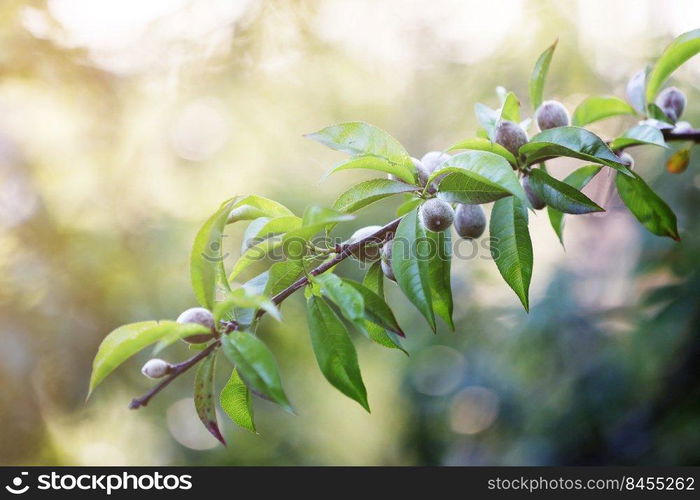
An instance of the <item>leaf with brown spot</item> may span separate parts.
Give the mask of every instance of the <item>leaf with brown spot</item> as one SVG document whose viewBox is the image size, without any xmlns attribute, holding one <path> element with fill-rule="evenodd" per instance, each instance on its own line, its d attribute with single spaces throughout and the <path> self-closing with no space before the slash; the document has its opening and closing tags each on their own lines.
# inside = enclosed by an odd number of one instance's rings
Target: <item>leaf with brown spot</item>
<svg viewBox="0 0 700 500">
<path fill-rule="evenodd" d="M 200 363 L 196 371 L 194 393 L 194 401 L 197 414 L 204 426 L 217 440 L 226 445 L 217 423 L 216 408 L 213 397 L 216 352 L 213 352 Z"/>
</svg>

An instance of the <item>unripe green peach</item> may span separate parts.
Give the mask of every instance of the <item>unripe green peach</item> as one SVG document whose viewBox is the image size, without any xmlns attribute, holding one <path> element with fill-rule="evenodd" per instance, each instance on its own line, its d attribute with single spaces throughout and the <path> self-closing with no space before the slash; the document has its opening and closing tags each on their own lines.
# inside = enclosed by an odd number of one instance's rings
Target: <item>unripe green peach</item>
<svg viewBox="0 0 700 500">
<path fill-rule="evenodd" d="M 453 222 L 454 218 L 454 211 L 450 204 L 438 198 L 431 198 L 422 205 L 419 210 L 419 217 L 422 225 L 430 231 L 439 232 L 449 228 Z"/>
<path fill-rule="evenodd" d="M 537 210 L 543 209 L 546 205 L 545 201 L 541 199 L 537 192 L 536 194 L 530 185 L 529 177 L 528 175 L 524 175 L 521 180 L 522 186 L 532 207 Z"/>
<path fill-rule="evenodd" d="M 625 164 L 630 170 L 632 170 L 635 164 L 634 159 L 630 154 L 626 152 L 622 152 L 622 153 L 618 155 L 621 160 L 621 163 Z"/>
<path fill-rule="evenodd" d="M 545 130 L 553 128 L 568 126 L 570 125 L 570 117 L 568 111 L 560 102 L 553 100 L 543 101 L 541 106 L 537 109 L 536 118 L 540 130 Z"/>
<path fill-rule="evenodd" d="M 395 275 L 391 266 L 392 250 L 393 240 L 389 240 L 389 241 L 385 243 L 381 250 L 381 268 L 385 276 L 392 281 L 396 281 Z"/>
<path fill-rule="evenodd" d="M 364 245 L 351 252 L 352 256 L 359 261 L 367 263 L 374 262 L 380 258 L 380 250 L 379 241 L 374 241 L 370 240 Z M 346 244 L 352 244 L 369 237 L 381 229 L 383 227 L 376 225 L 372 225 L 361 228 L 354 232 L 351 237 L 347 240 Z"/>
<path fill-rule="evenodd" d="M 483 209 L 480 205 L 458 204 L 455 214 L 454 225 L 459 236 L 465 239 L 470 239 L 479 238 L 484 232 L 486 225 L 486 217 Z"/>
<path fill-rule="evenodd" d="M 660 92 L 655 101 L 656 105 L 660 108 L 669 119 L 674 122 L 679 119 L 682 114 L 686 104 L 686 97 L 684 93 L 675 87 L 669 87 Z"/>
<path fill-rule="evenodd" d="M 177 319 L 176 322 L 180 324 L 198 324 L 213 330 L 215 324 L 213 314 L 208 310 L 202 307 L 194 307 L 184 311 Z M 203 343 L 208 341 L 214 337 L 213 331 L 212 333 L 192 335 L 183 339 L 185 342 L 192 343 Z"/>
<path fill-rule="evenodd" d="M 141 371 L 143 375 L 153 379 L 161 378 L 168 374 L 172 371 L 173 366 L 169 363 L 161 359 L 155 358 L 147 361 L 143 366 Z"/>
<path fill-rule="evenodd" d="M 510 121 L 502 121 L 496 128 L 494 140 L 514 155 L 517 156 L 519 150 L 528 140 L 526 133 L 520 125 Z"/>
</svg>

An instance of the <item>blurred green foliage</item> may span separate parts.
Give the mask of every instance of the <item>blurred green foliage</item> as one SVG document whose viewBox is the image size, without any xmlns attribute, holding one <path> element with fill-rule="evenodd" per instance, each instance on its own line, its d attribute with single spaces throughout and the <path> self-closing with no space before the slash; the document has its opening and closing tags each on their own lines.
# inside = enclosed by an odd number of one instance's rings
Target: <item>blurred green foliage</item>
<svg viewBox="0 0 700 500">
<path fill-rule="evenodd" d="M 137 370 L 147 354 L 128 363 L 85 404 L 91 360 L 102 337 L 119 324 L 158 317 L 172 319 L 194 303 L 188 272 L 189 245 L 198 227 L 221 201 L 233 195 L 253 193 L 272 197 L 300 213 L 309 202 L 330 205 L 336 194 L 367 173 L 350 172 L 319 181 L 341 157 L 302 138 L 303 134 L 339 121 L 365 120 L 393 133 L 416 156 L 475 135 L 474 102 L 496 105 L 495 86 L 503 85 L 526 101 L 527 79 L 538 53 L 560 36 L 545 92 L 573 109 L 587 94 L 622 94 L 626 80 L 698 16 L 693 1 L 667 7 L 656 2 L 575 2 L 575 8 L 556 1 L 482 2 L 261 1 L 216 2 L 4 1 L 0 6 L 0 258 L 0 464 L 698 464 L 700 289 L 698 278 L 700 183 L 697 154 L 680 177 L 663 173 L 664 155 L 641 148 L 635 155 L 640 172 L 678 212 L 682 243 L 651 238 L 614 200 L 606 200 L 606 176 L 586 189 L 609 212 L 567 220 L 565 254 L 542 213 L 531 218 L 535 255 L 531 314 L 522 312 L 481 244 L 466 248 L 454 271 L 457 334 L 441 329 L 436 336 L 392 285 L 386 288 L 405 330 L 410 358 L 357 339 L 372 411 L 371 416 L 328 386 L 313 361 L 301 296 L 284 303 L 285 324 L 265 320 L 261 334 L 279 358 L 288 393 L 301 414 L 294 418 L 263 401 L 255 401 L 260 437 L 225 424 L 228 448 L 219 447 L 199 427 L 190 395 L 191 377 L 182 377 L 145 409 L 129 413 L 127 402 L 150 386 Z M 697 62 L 690 62 L 674 79 L 689 97 L 688 121 L 700 123 Z M 397 204 L 381 202 L 340 232 L 347 235 L 360 225 L 390 221 Z M 599 126 L 604 137 L 623 131 L 631 122 L 620 117 Z M 230 264 L 239 252 L 240 228 L 229 234 Z M 575 163 L 550 164 L 550 171 L 561 178 Z M 166 352 L 173 361 L 188 355 L 185 345 Z M 350 262 L 343 269 L 357 279 L 361 275 Z"/>
</svg>

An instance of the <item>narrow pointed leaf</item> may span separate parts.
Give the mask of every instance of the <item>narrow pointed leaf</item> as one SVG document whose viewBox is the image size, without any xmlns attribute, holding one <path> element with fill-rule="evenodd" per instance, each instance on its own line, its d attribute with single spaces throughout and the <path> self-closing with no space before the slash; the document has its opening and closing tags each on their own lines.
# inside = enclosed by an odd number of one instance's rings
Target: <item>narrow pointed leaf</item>
<svg viewBox="0 0 700 500">
<path fill-rule="evenodd" d="M 477 119 L 484 130 L 487 137 L 491 140 L 493 140 L 495 135 L 495 129 L 498 118 L 498 111 L 494 110 L 483 104 L 477 103 L 475 106 L 475 112 Z"/>
<path fill-rule="evenodd" d="M 429 243 L 426 235 L 426 231 L 418 220 L 417 208 L 404 216 L 397 229 L 393 242 L 391 263 L 398 285 L 406 296 L 427 320 L 432 330 L 436 331 L 436 326 L 431 297 L 428 262 L 427 257 L 430 252 Z"/>
<path fill-rule="evenodd" d="M 646 101 L 650 103 L 653 101 L 664 83 L 673 72 L 689 59 L 700 53 L 700 29 L 695 29 L 679 36 L 666 48 L 648 76 L 646 86 Z"/>
<path fill-rule="evenodd" d="M 405 337 L 404 333 L 401 329 L 393 313 L 382 297 L 375 292 L 364 285 L 348 279 L 343 279 L 343 283 L 348 287 L 355 290 L 363 299 L 364 309 L 363 319 L 365 315 L 368 320 L 393 332 L 400 336 Z"/>
<path fill-rule="evenodd" d="M 227 445 L 218 426 L 215 401 L 213 396 L 214 392 L 214 379 L 216 352 L 213 352 L 199 363 L 195 374 L 194 391 L 194 402 L 196 411 L 200 420 L 209 433 L 224 445 Z"/>
<path fill-rule="evenodd" d="M 531 241 L 528 228 L 528 213 L 524 205 L 516 197 L 509 197 L 498 201 L 493 205 L 490 222 L 491 254 L 503 278 L 519 297 L 525 309 L 529 311 L 529 300 L 528 296 L 533 264 L 533 254 Z"/>
<path fill-rule="evenodd" d="M 525 193 L 519 181 L 510 164 L 502 157 L 496 154 L 484 151 L 468 151 L 456 155 L 446 162 L 445 166 L 434 172 L 429 179 L 429 184 L 439 177 L 448 174 L 440 181 L 439 188 L 440 197 L 449 202 L 455 202 L 475 204 L 493 201 L 512 194 L 520 199 L 529 206 Z"/>
<path fill-rule="evenodd" d="M 324 376 L 334 387 L 347 396 L 359 403 L 369 412 L 369 407 L 366 390 L 361 375 L 355 348 L 343 323 L 323 298 L 313 295 L 308 298 L 307 307 L 309 328 L 313 349 L 320 369 Z"/>
<path fill-rule="evenodd" d="M 362 330 L 372 341 L 385 347 L 399 349 L 406 353 L 402 346 L 397 334 L 379 325 L 382 323 L 375 323 L 367 319 L 364 323 Z M 366 273 L 362 283 L 365 288 L 376 294 L 378 298 L 384 301 L 384 275 L 382 270 L 380 261 L 376 261 L 370 267 Z M 401 330 L 394 317 L 393 321 L 400 332 Z M 392 319 L 393 314 L 387 304 L 387 307 Z M 366 299 L 365 304 L 371 303 L 371 299 Z M 400 336 L 405 336 L 402 331 Z"/>
<path fill-rule="evenodd" d="M 277 364 L 272 353 L 263 342 L 250 332 L 242 331 L 235 331 L 223 336 L 221 340 L 223 351 L 226 356 L 236 368 L 242 378 L 250 388 L 282 406 L 286 410 L 294 412 L 283 389 Z"/>
<path fill-rule="evenodd" d="M 99 383 L 115 369 L 131 357 L 146 347 L 164 338 L 178 334 L 182 337 L 197 334 L 206 333 L 211 331 L 204 326 L 194 324 L 182 325 L 172 321 L 145 321 L 121 326 L 108 334 L 103 340 L 93 361 L 88 397 Z"/>
<path fill-rule="evenodd" d="M 615 96 L 592 96 L 585 99 L 575 110 L 572 117 L 572 124 L 575 126 L 582 126 L 604 119 L 615 116 L 631 114 L 636 114 L 635 109 L 625 101 Z"/>
<path fill-rule="evenodd" d="M 369 158 L 374 157 L 386 160 L 388 164 L 393 166 L 391 173 L 408 182 L 413 182 L 415 169 L 410 157 L 401 143 L 382 129 L 363 122 L 347 122 L 331 126 L 306 136 L 333 149 L 347 153 L 353 156 Z M 368 166 L 355 166 L 345 168 L 377 168 Z M 334 171 L 342 169 L 337 167 Z"/>
<path fill-rule="evenodd" d="M 417 207 L 424 201 L 420 198 L 413 198 L 406 201 L 400 205 L 397 209 L 396 214 L 398 218 L 404 215 Z"/>
<path fill-rule="evenodd" d="M 502 156 L 512 165 L 516 165 L 516 160 L 512 153 L 499 144 L 491 141 L 488 139 L 477 137 L 478 138 L 467 139 L 459 142 L 447 150 L 450 151 L 462 149 L 487 151 Z"/>
<path fill-rule="evenodd" d="M 536 194 L 545 201 L 547 205 L 562 212 L 572 214 L 582 214 L 605 211 L 600 207 L 577 189 L 566 183 L 558 180 L 550 176 L 541 169 L 532 169 L 529 178 L 531 187 Z"/>
<path fill-rule="evenodd" d="M 268 217 L 273 218 L 294 215 L 287 207 L 273 200 L 255 195 L 250 195 L 237 200 L 232 204 L 230 213 L 228 215 L 227 223 L 232 223 L 243 220 L 251 220 L 263 217 Z"/>
<path fill-rule="evenodd" d="M 321 287 L 321 293 L 338 307 L 344 317 L 353 322 L 364 319 L 365 303 L 362 295 L 337 275 L 330 273 L 326 273 L 312 278 L 312 281 Z"/>
<path fill-rule="evenodd" d="M 500 111 L 500 115 L 499 120 L 508 120 L 517 123 L 521 121 L 520 114 L 520 102 L 517 97 L 513 92 L 508 92 L 506 96 Z"/>
<path fill-rule="evenodd" d="M 226 385 L 221 391 L 219 399 L 221 407 L 233 422 L 242 427 L 256 434 L 252 402 L 250 391 L 238 374 L 237 370 L 234 368 Z"/>
<path fill-rule="evenodd" d="M 563 180 L 564 183 L 580 191 L 580 190 L 584 188 L 588 183 L 603 167 L 596 165 L 590 165 L 588 166 L 582 167 L 573 172 Z M 549 206 L 547 208 L 550 222 L 561 243 L 563 244 L 563 231 L 565 218 L 564 213 Z"/>
<path fill-rule="evenodd" d="M 528 164 L 535 164 L 554 157 L 566 156 L 609 166 L 621 172 L 626 175 L 630 175 L 626 166 L 598 136 L 589 131 L 579 127 L 559 127 L 543 131 L 536 135 L 526 144 L 520 148 L 520 153 L 526 155 Z"/>
<path fill-rule="evenodd" d="M 632 213 L 651 233 L 661 236 L 667 236 L 675 240 L 680 240 L 677 225 L 676 216 L 668 205 L 645 183 L 643 179 L 633 172 L 633 177 L 616 175 L 616 185 L 621 199 Z"/>
<path fill-rule="evenodd" d="M 226 289 L 228 285 L 223 264 L 224 257 L 222 253 L 223 241 L 223 231 L 235 200 L 225 203 L 205 222 L 196 235 L 191 252 L 190 263 L 190 270 L 192 286 L 195 296 L 200 304 L 204 307 L 211 309 L 215 302 L 217 286 L 221 285 Z"/>
<path fill-rule="evenodd" d="M 429 279 L 433 308 L 436 314 L 454 331 L 455 327 L 452 317 L 453 311 L 453 302 L 451 286 L 451 235 L 449 230 L 438 232 L 427 231 L 426 235 L 432 240 L 431 247 L 434 248 L 434 252 L 429 261 Z"/>
<path fill-rule="evenodd" d="M 411 166 L 396 163 L 383 157 L 371 155 L 364 155 L 354 157 L 335 166 L 327 175 L 340 171 L 355 169 L 368 169 L 392 174 L 407 183 L 411 184 L 415 183 L 415 168 L 411 163 Z"/>
<path fill-rule="evenodd" d="M 612 141 L 610 147 L 615 150 L 628 147 L 634 145 L 653 145 L 665 148 L 668 148 L 661 131 L 655 127 L 643 124 L 642 125 L 638 125 L 628 130 L 621 136 Z"/>
<path fill-rule="evenodd" d="M 386 179 L 372 179 L 355 185 L 340 195 L 334 203 L 332 208 L 340 212 L 351 213 L 356 211 L 384 198 L 397 194 L 411 192 L 416 190 L 416 186 L 409 185 L 405 183 Z"/>
<path fill-rule="evenodd" d="M 529 89 L 530 99 L 533 109 L 535 110 L 543 103 L 543 93 L 545 82 L 554 51 L 559 40 L 557 40 L 541 54 L 536 62 L 531 75 L 529 83 Z"/>
</svg>

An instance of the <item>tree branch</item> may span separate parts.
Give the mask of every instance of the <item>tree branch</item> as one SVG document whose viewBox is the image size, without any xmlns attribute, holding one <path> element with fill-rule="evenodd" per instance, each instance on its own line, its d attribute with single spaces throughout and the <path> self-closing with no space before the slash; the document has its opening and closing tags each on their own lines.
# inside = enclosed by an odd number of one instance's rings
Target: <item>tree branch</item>
<svg viewBox="0 0 700 500">
<path fill-rule="evenodd" d="M 397 218 L 372 234 L 354 243 L 341 246 L 336 256 L 310 271 L 307 276 L 302 277 L 277 294 L 271 299 L 275 305 L 278 305 L 295 292 L 309 283 L 309 276 L 316 276 L 325 272 L 344 260 L 357 250 L 368 243 L 373 242 L 381 243 L 391 240 L 402 218 Z M 131 401 L 129 409 L 137 409 L 147 405 L 150 400 L 167 386 L 176 378 L 206 357 L 221 345 L 221 340 L 217 339 L 200 352 L 188 359 L 173 366 L 169 374 L 160 382 L 144 395 Z M 239 325 L 236 321 L 225 322 L 224 335 L 228 334 L 238 329 Z M 256 318 L 263 316 L 266 312 L 262 309 L 257 312 Z"/>
<path fill-rule="evenodd" d="M 398 218 L 383 227 L 371 235 L 354 243 L 341 246 L 338 253 L 331 259 L 318 266 L 270 299 L 277 306 L 296 291 L 309 284 L 309 277 L 317 276 L 327 271 L 344 260 L 361 247 L 370 242 L 383 242 L 391 240 L 402 218 Z M 194 356 L 178 364 L 174 365 L 172 371 L 158 384 L 147 393 L 139 398 L 133 399 L 129 407 L 135 409 L 146 406 L 151 399 L 166 387 L 176 378 L 203 359 L 220 346 L 222 342 L 218 339 Z M 695 143 L 700 143 L 700 129 L 692 129 L 680 132 L 674 132 L 673 129 L 661 130 L 666 141 L 691 141 Z M 224 335 L 235 331 L 240 326 L 234 321 L 225 323 Z M 265 310 L 259 310 L 255 318 L 260 318 L 265 314 Z"/>
</svg>

